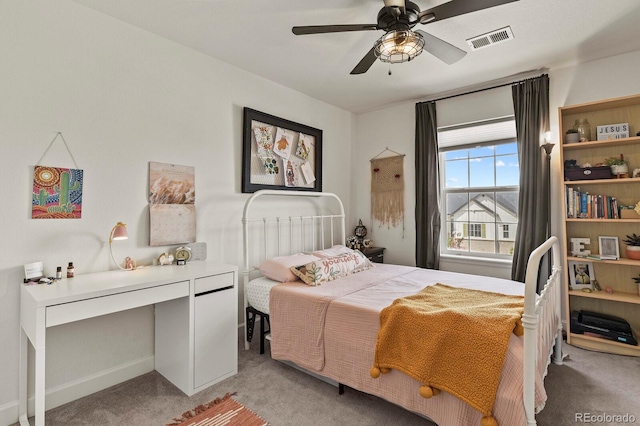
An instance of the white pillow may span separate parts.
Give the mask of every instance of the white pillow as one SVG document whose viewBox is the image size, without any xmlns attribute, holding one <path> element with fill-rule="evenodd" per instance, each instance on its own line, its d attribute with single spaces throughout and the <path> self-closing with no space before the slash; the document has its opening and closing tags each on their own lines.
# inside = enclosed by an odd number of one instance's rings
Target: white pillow
<svg viewBox="0 0 640 426">
<path fill-rule="evenodd" d="M 257 267 L 263 275 L 273 280 L 281 282 L 290 282 L 300 280 L 297 276 L 293 274 L 290 268 L 296 266 L 302 265 L 319 259 L 319 257 L 308 254 L 299 253 L 294 255 L 275 257 L 264 261 Z"/>
<path fill-rule="evenodd" d="M 311 254 L 321 258 L 333 257 L 345 254 L 350 254 L 354 252 L 354 250 L 345 246 L 345 245 L 338 244 L 326 249 L 314 251 L 309 254 Z"/>
</svg>

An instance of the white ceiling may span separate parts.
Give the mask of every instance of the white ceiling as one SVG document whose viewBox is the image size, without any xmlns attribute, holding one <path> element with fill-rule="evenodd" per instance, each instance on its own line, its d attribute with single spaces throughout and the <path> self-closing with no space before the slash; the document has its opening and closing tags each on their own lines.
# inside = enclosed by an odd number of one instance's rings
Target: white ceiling
<svg viewBox="0 0 640 426">
<path fill-rule="evenodd" d="M 435 95 L 535 70 L 559 68 L 640 49 L 640 0 L 523 0 L 417 27 L 470 53 L 454 65 L 447 65 L 426 52 L 410 62 L 390 65 L 377 61 L 365 75 L 349 75 L 351 71 L 384 32 L 368 31 L 294 36 L 291 31 L 292 26 L 340 24 L 375 24 L 378 11 L 384 6 L 382 0 L 110 0 L 73 0 L 78 3 L 313 97 L 349 111 L 360 113 L 403 102 L 423 100 Z M 487 48 L 471 52 L 466 39 L 507 26 L 511 26 L 515 39 Z M 424 11 L 447 0 L 412 0 Z"/>
</svg>

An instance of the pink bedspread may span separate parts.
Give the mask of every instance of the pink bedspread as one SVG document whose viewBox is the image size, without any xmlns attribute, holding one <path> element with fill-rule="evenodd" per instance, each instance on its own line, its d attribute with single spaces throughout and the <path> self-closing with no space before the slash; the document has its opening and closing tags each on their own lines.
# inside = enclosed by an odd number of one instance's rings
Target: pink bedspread
<svg viewBox="0 0 640 426">
<path fill-rule="evenodd" d="M 271 355 L 274 359 L 290 361 L 304 368 L 358 390 L 378 396 L 429 418 L 441 426 L 479 425 L 482 415 L 462 401 L 444 392 L 430 399 L 424 399 L 417 393 L 421 384 L 403 373 L 394 370 L 377 379 L 371 378 L 369 371 L 373 363 L 380 311 L 397 298 L 417 293 L 426 286 L 440 282 L 452 286 L 491 291 L 514 295 L 524 295 L 524 284 L 513 281 L 395 265 L 378 264 L 374 268 L 314 287 L 299 282 L 277 285 L 270 292 Z M 526 425 L 522 396 L 523 367 L 523 338 L 512 335 L 500 380 L 493 415 L 501 426 Z M 546 400 L 543 381 L 547 363 L 539 363 L 536 378 L 536 407 L 541 408 Z M 541 348 L 547 355 L 551 348 Z"/>
</svg>

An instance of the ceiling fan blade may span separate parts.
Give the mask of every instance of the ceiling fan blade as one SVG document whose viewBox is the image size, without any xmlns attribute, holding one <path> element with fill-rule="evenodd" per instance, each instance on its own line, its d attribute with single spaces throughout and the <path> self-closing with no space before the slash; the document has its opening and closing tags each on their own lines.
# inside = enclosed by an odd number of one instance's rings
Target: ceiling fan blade
<svg viewBox="0 0 640 426">
<path fill-rule="evenodd" d="M 416 32 L 422 35 L 425 41 L 424 50 L 446 63 L 450 65 L 462 59 L 467 53 L 455 46 L 441 39 L 421 30 L 416 30 Z"/>
<path fill-rule="evenodd" d="M 351 72 L 352 75 L 358 74 L 362 74 L 368 71 L 369 69 L 377 59 L 377 57 L 375 54 L 375 48 L 371 48 L 368 52 L 356 66 Z"/>
<path fill-rule="evenodd" d="M 452 0 L 433 8 L 419 12 L 418 20 L 422 23 L 441 20 L 493 7 L 520 0 L 476 0 L 472 1 L 464 0 Z M 433 17 L 432 20 L 428 18 Z"/>
<path fill-rule="evenodd" d="M 348 25 L 328 25 L 306 26 L 296 26 L 292 28 L 292 32 L 296 35 L 316 34 L 323 33 L 346 32 L 351 31 L 378 30 L 377 24 L 350 24 Z"/>
</svg>

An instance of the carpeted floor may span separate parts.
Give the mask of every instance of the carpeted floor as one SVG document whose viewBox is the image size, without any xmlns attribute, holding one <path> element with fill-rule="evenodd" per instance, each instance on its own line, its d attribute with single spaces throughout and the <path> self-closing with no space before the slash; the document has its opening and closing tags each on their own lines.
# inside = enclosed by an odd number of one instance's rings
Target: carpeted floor
<svg viewBox="0 0 640 426">
<path fill-rule="evenodd" d="M 188 398 L 156 372 L 149 373 L 105 390 L 46 412 L 46 426 L 92 426 L 109 425 L 130 426 L 164 425 L 196 405 L 207 402 L 228 392 L 237 392 L 234 398 L 274 426 L 339 425 L 434 425 L 424 419 L 383 400 L 347 388 L 345 394 L 340 396 L 336 388 L 284 364 L 271 359 L 268 352 L 260 357 L 257 343 L 249 351 L 239 350 L 239 374 Z M 635 424 L 640 423 L 640 358 L 617 356 L 587 351 L 565 345 L 565 352 L 570 356 L 563 366 L 552 365 L 545 383 L 549 398 L 545 409 L 537 416 L 538 424 L 544 426 L 577 425 L 576 413 L 619 415 L 629 414 L 635 416 Z"/>
</svg>

